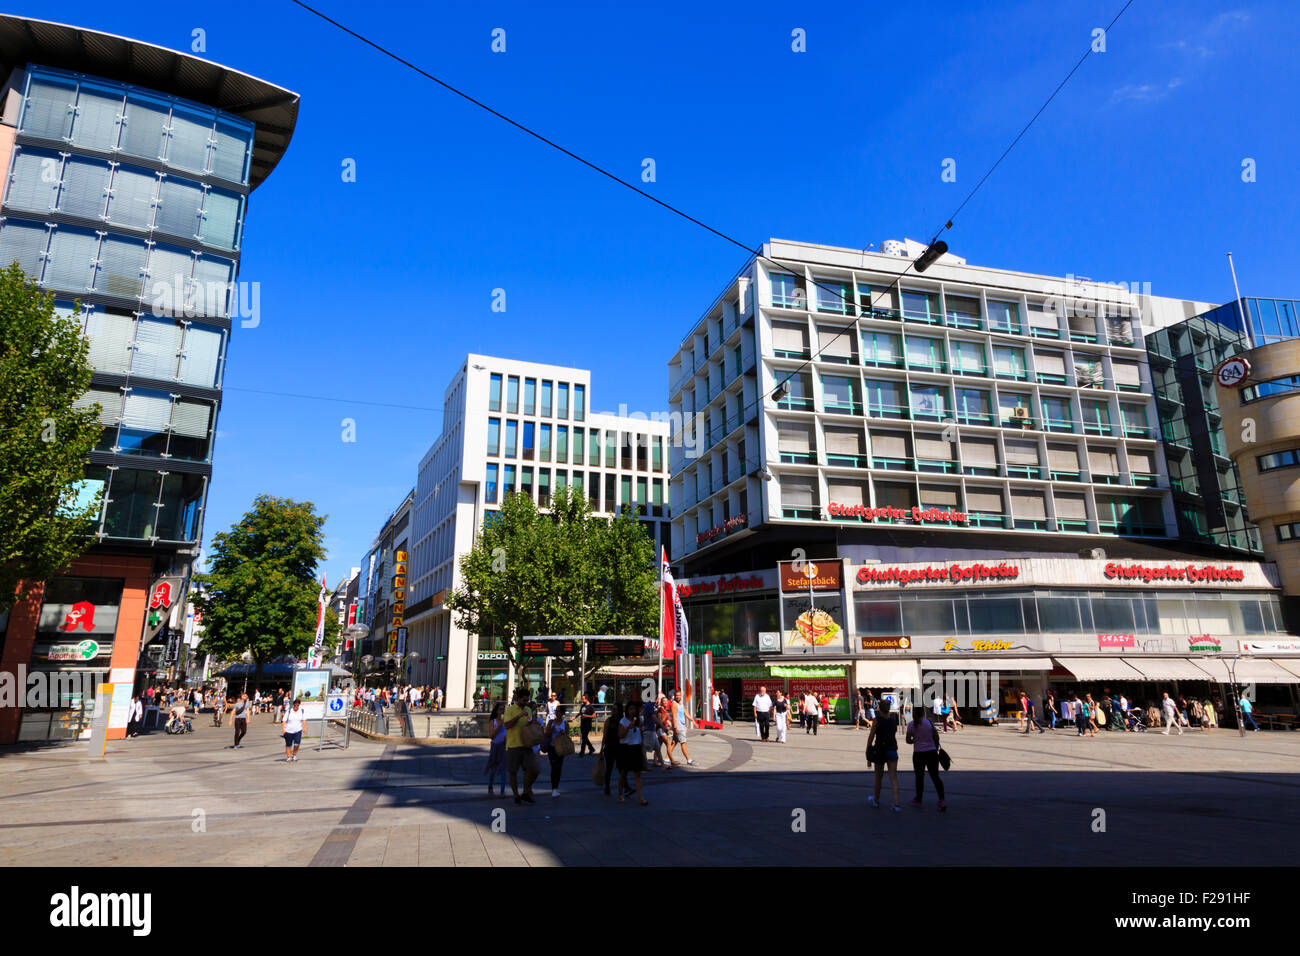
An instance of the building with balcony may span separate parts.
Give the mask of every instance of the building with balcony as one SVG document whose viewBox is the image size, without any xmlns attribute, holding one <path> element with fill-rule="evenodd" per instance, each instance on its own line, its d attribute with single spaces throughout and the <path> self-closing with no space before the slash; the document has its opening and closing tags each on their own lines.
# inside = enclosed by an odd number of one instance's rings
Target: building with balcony
<svg viewBox="0 0 1300 956">
<path fill-rule="evenodd" d="M 84 495 L 104 492 L 92 549 L 65 576 L 46 583 L 41 597 L 0 619 L 3 667 L 51 668 L 64 659 L 69 641 L 89 640 L 95 652 L 75 666 L 114 674 L 117 682 L 141 679 L 161 662 L 141 650 L 160 630 L 145 623 L 145 597 L 152 584 L 166 577 L 181 596 L 202 536 L 203 510 L 212 469 L 214 434 L 233 319 L 248 314 L 236 283 L 249 195 L 269 176 L 287 148 L 299 108 L 297 94 L 207 60 L 109 34 L 19 17 L 0 17 L 0 165 L 6 172 L 0 216 L 0 262 L 20 264 L 65 315 L 75 311 L 89 341 L 94 377 L 83 404 L 99 406 L 103 434 L 85 469 Z M 0 714 L 0 742 L 79 735 L 80 713 L 66 700 L 59 706 L 25 712 L 19 722 Z"/>
<path fill-rule="evenodd" d="M 571 487 L 585 493 L 592 513 L 609 517 L 630 506 L 639 509 L 646 532 L 657 545 L 668 543 L 669 484 L 668 423 L 643 414 L 619 415 L 596 413 L 589 370 L 470 354 L 445 391 L 442 432 L 420 462 L 412 512 L 410 539 L 410 587 L 405 619 L 409 634 L 409 678 L 413 683 L 442 686 L 448 707 L 464 707 L 486 685 L 493 700 L 503 698 L 508 685 L 525 679 L 535 687 L 542 681 L 544 660 L 523 662 L 524 673 L 515 674 L 493 636 L 468 634 L 457 627 L 444 601 L 459 584 L 459 557 L 469 552 L 482 525 L 494 519 L 506 495 L 527 494 L 544 512 L 556 490 Z"/>
</svg>

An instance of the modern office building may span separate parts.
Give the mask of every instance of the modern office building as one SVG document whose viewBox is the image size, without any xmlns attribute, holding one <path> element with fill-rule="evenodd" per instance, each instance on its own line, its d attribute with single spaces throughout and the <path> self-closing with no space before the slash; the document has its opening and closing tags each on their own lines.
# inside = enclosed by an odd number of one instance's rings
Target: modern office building
<svg viewBox="0 0 1300 956">
<path fill-rule="evenodd" d="M 18 262 L 68 315 L 77 301 L 95 372 L 85 404 L 99 404 L 104 433 L 87 466 L 84 492 L 104 492 L 93 547 L 67 574 L 48 582 L 35 602 L 15 607 L 3 627 L 3 667 L 110 669 L 116 682 L 128 682 L 163 662 L 151 652 L 168 653 L 161 639 L 146 655 L 141 648 L 183 622 L 174 618 L 183 600 L 170 603 L 170 615 L 146 615 L 146 598 L 157 612 L 159 583 L 173 596 L 183 595 L 199 542 L 232 321 L 248 314 L 252 296 L 241 296 L 237 280 L 248 197 L 271 173 L 287 148 L 299 107 L 297 94 L 227 67 L 141 42 L 75 27 L 0 16 L 0 164 L 6 172 L 0 216 L 0 262 Z M 65 701 L 47 709 L 0 713 L 0 743 L 79 734 L 80 709 Z"/>
<path fill-rule="evenodd" d="M 771 240 L 704 312 L 669 363 L 670 411 L 683 425 L 672 437 L 672 553 L 681 573 L 695 650 L 713 652 L 716 678 L 736 696 L 752 697 L 747 681 L 823 681 L 821 689 L 847 695 L 850 686 L 893 687 L 919 683 L 924 673 L 1000 669 L 1003 685 L 1040 690 L 1050 682 L 1132 684 L 1135 695 L 1151 681 L 1182 679 L 1191 693 L 1219 675 L 1215 661 L 1201 667 L 1192 659 L 1237 647 L 1242 636 L 1283 634 L 1278 568 L 1252 560 L 1246 533 L 1183 533 L 1161 429 L 1160 392 L 1144 341 L 1146 330 L 1170 328 L 1212 310 L 1212 304 L 1150 296 L 1116 285 L 979 267 L 946 255 L 920 274 L 906 268 L 921 246 L 890 242 L 881 253 Z M 1261 660 L 1235 676 L 1285 688 L 1300 680 L 1300 671 Z M 801 577 L 802 560 L 816 565 L 812 578 Z"/>
<path fill-rule="evenodd" d="M 544 511 L 554 491 L 567 487 L 582 489 L 594 514 L 610 516 L 631 505 L 643 509 L 646 532 L 658 545 L 668 543 L 668 422 L 643 416 L 595 413 L 590 372 L 586 370 L 470 354 L 445 391 L 442 433 L 420 462 L 412 517 L 409 596 L 405 616 L 411 651 L 420 655 L 409 673 L 412 682 L 443 686 L 448 707 L 462 707 L 484 685 L 497 700 L 515 677 L 493 636 L 468 634 L 457 627 L 444 601 L 459 584 L 459 557 L 469 552 L 483 523 L 492 520 L 506 494 L 527 494 Z M 540 684 L 543 663 L 538 660 L 518 676 Z"/>
</svg>

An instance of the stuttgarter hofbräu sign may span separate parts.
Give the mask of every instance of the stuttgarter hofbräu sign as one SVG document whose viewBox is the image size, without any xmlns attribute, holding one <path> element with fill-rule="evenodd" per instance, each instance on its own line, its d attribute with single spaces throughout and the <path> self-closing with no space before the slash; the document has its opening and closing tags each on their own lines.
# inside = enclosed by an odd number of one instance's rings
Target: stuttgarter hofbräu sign
<svg viewBox="0 0 1300 956">
<path fill-rule="evenodd" d="M 967 523 L 968 517 L 965 512 L 945 509 L 913 506 L 909 509 L 886 506 L 848 505 L 832 501 L 827 507 L 827 512 L 831 517 L 842 518 L 854 518 L 865 521 L 885 520 L 890 521 L 911 521 L 917 523 Z"/>
</svg>

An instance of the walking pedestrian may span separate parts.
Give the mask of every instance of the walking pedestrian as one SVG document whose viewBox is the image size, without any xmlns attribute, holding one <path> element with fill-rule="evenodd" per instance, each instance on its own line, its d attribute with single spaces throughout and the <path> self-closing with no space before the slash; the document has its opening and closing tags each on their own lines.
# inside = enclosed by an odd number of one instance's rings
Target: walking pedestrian
<svg viewBox="0 0 1300 956">
<path fill-rule="evenodd" d="M 608 716 L 603 726 L 602 741 L 600 756 L 604 763 L 604 794 L 608 796 L 611 792 L 610 788 L 611 778 L 617 764 L 620 744 L 620 723 L 623 716 L 623 705 L 616 700 L 612 705 Z"/>
<path fill-rule="evenodd" d="M 1253 716 L 1253 707 L 1252 703 L 1244 691 L 1241 695 L 1239 702 L 1242 718 L 1242 726 L 1243 730 L 1248 722 L 1255 732 L 1259 732 L 1259 728 Z"/>
<path fill-rule="evenodd" d="M 1162 697 L 1161 706 L 1165 721 L 1165 725 L 1163 734 L 1168 736 L 1171 726 L 1177 727 L 1178 734 L 1182 735 L 1183 731 L 1179 717 L 1177 706 L 1177 702 L 1172 699 L 1167 692 L 1164 692 Z"/>
<path fill-rule="evenodd" d="M 867 717 L 865 700 L 861 689 L 859 689 L 855 701 L 856 712 L 855 723 L 855 728 L 859 730 L 864 729 L 862 724 L 866 723 L 868 730 L 870 725 L 870 721 Z"/>
<path fill-rule="evenodd" d="M 711 695 L 711 706 L 712 720 L 720 723 L 721 719 L 720 715 L 721 709 L 721 698 L 716 688 Z"/>
<path fill-rule="evenodd" d="M 752 704 L 756 719 L 759 738 L 764 742 L 769 742 L 769 733 L 770 713 L 772 706 L 772 701 L 766 691 L 766 686 L 761 686 L 758 693 L 754 698 Z"/>
<path fill-rule="evenodd" d="M 938 731 L 933 722 L 926 718 L 923 711 L 917 711 L 915 722 L 908 724 L 906 731 L 906 741 L 914 746 L 912 759 L 915 778 L 916 796 L 910 801 L 912 806 L 921 807 L 924 788 L 925 773 L 929 773 L 939 800 L 938 806 L 940 811 L 945 811 L 947 807 L 943 783 L 940 777 L 938 756 L 939 746 Z"/>
<path fill-rule="evenodd" d="M 821 709 L 817 697 L 810 691 L 803 696 L 804 729 L 806 735 L 810 733 L 816 736 L 821 714 Z"/>
<path fill-rule="evenodd" d="M 138 736 L 143 722 L 145 694 L 141 694 L 136 696 L 132 701 L 129 712 L 128 724 L 126 734 L 129 737 Z"/>
<path fill-rule="evenodd" d="M 773 707 L 777 733 L 776 740 L 780 743 L 787 743 L 786 738 L 790 707 L 789 702 L 782 691 L 777 690 L 777 698 Z"/>
<path fill-rule="evenodd" d="M 596 709 L 587 695 L 583 694 L 581 698 L 581 705 L 579 713 L 580 719 L 580 725 L 581 745 L 577 755 L 582 756 L 589 752 L 594 755 L 596 750 L 590 739 L 590 735 L 593 725 Z"/>
<path fill-rule="evenodd" d="M 1213 702 L 1206 700 L 1204 704 L 1206 727 L 1207 732 L 1213 730 L 1218 727 L 1216 709 Z"/>
<path fill-rule="evenodd" d="M 642 742 L 643 727 L 642 704 L 633 698 L 627 702 L 624 715 L 619 724 L 620 745 L 619 750 L 620 790 L 618 798 L 619 804 L 625 802 L 625 794 L 632 792 L 628 785 L 628 774 L 632 774 L 635 784 L 635 790 L 640 806 L 648 806 L 648 801 L 643 796 L 642 777 L 645 766 L 644 752 Z"/>
<path fill-rule="evenodd" d="M 1036 719 L 1035 704 L 1031 695 L 1022 692 L 1022 705 L 1026 713 L 1027 720 L 1024 734 L 1028 735 L 1032 729 L 1037 729 L 1041 735 L 1045 732 Z"/>
<path fill-rule="evenodd" d="M 560 795 L 559 787 L 564 759 L 568 754 L 573 752 L 573 746 L 568 731 L 565 705 L 557 704 L 553 716 L 548 719 L 545 731 L 546 750 L 551 770 L 551 795 L 554 799 Z"/>
<path fill-rule="evenodd" d="M 285 742 L 286 752 L 286 762 L 296 762 L 298 758 L 298 752 L 305 723 L 305 712 L 301 707 L 301 699 L 294 698 L 282 721 L 282 734 Z"/>
<path fill-rule="evenodd" d="M 234 730 L 234 741 L 231 749 L 242 749 L 241 741 L 247 732 L 248 720 L 252 712 L 252 708 L 247 694 L 243 692 L 232 708 L 232 714 Z"/>
<path fill-rule="evenodd" d="M 1088 718 L 1088 725 L 1091 732 L 1090 735 L 1095 738 L 1098 728 L 1097 721 L 1099 706 L 1090 693 L 1085 696 L 1085 711 Z"/>
<path fill-rule="evenodd" d="M 1050 728 L 1055 730 L 1058 717 L 1056 707 L 1056 701 L 1054 693 L 1049 691 L 1044 701 L 1044 717 L 1049 723 Z"/>
<path fill-rule="evenodd" d="M 691 759 L 687 747 L 687 735 L 689 727 L 696 724 L 694 719 L 687 711 L 682 701 L 682 692 L 680 688 L 675 690 L 672 698 L 669 702 L 669 724 L 672 735 L 668 745 L 668 758 L 671 764 L 675 746 L 680 746 L 686 764 L 692 766 L 696 765 L 695 761 Z"/>
<path fill-rule="evenodd" d="M 900 803 L 898 773 L 898 747 L 896 737 L 898 717 L 890 713 L 890 701 L 886 699 L 880 702 L 877 716 L 871 721 L 866 751 L 868 763 L 874 765 L 874 792 L 868 799 L 869 806 L 878 808 L 884 772 L 888 767 L 893 798 L 891 810 L 895 812 L 901 811 Z"/>
<path fill-rule="evenodd" d="M 1085 736 L 1087 729 L 1087 718 L 1085 712 L 1085 706 L 1076 692 L 1070 702 L 1071 709 L 1075 722 L 1077 731 L 1076 736 Z"/>
<path fill-rule="evenodd" d="M 506 786 L 506 742 L 508 730 L 502 716 L 503 704 L 498 701 L 493 706 L 489 717 L 490 749 L 485 771 L 488 778 L 488 795 L 493 794 L 493 779 L 500 777 L 499 792 L 503 797 Z"/>
<path fill-rule="evenodd" d="M 504 721 L 507 728 L 506 758 L 512 793 L 516 805 L 523 803 L 534 803 L 532 788 L 539 773 L 532 748 L 525 742 L 524 729 L 533 719 L 533 711 L 527 706 L 529 691 L 522 687 L 516 690 L 514 700 L 504 713 Z M 524 770 L 524 785 L 522 795 L 518 787 L 518 772 Z"/>
</svg>

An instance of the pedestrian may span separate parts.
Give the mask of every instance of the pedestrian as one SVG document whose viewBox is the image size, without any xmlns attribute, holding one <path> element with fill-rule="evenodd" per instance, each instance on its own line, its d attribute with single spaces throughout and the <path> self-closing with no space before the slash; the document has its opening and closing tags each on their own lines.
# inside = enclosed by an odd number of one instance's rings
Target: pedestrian
<svg viewBox="0 0 1300 956">
<path fill-rule="evenodd" d="M 823 692 L 818 699 L 818 717 L 822 725 L 827 725 L 831 722 L 832 714 L 829 696 Z"/>
<path fill-rule="evenodd" d="M 892 811 L 901 812 L 898 775 L 898 747 L 896 737 L 898 718 L 890 712 L 890 700 L 884 699 L 879 704 L 877 716 L 871 721 L 866 751 L 868 762 L 874 765 L 874 792 L 868 799 L 869 806 L 878 808 L 884 772 L 888 768 L 893 796 Z"/>
<path fill-rule="evenodd" d="M 1077 731 L 1076 736 L 1086 736 L 1087 728 L 1087 718 L 1084 705 L 1076 692 L 1073 698 L 1070 702 L 1071 710 L 1075 720 Z"/>
<path fill-rule="evenodd" d="M 1098 729 L 1097 719 L 1100 708 L 1089 692 L 1085 697 L 1085 710 L 1087 714 L 1089 728 L 1091 732 L 1090 736 L 1095 737 Z"/>
<path fill-rule="evenodd" d="M 557 709 L 559 705 L 558 699 L 556 693 L 552 690 L 546 703 L 546 712 L 548 721 L 553 720 Z"/>
<path fill-rule="evenodd" d="M 606 702 L 606 686 L 602 684 L 597 693 L 597 704 L 603 707 Z"/>
<path fill-rule="evenodd" d="M 508 730 L 502 717 L 503 704 L 498 701 L 493 706 L 489 717 L 490 749 L 485 771 L 488 778 L 488 792 L 490 796 L 493 792 L 493 779 L 500 777 L 499 792 L 503 797 L 506 786 L 506 739 Z"/>
<path fill-rule="evenodd" d="M 858 689 L 855 704 L 856 709 L 855 728 L 862 731 L 864 722 L 869 730 L 870 723 L 866 713 L 866 706 L 864 696 L 861 689 Z"/>
<path fill-rule="evenodd" d="M 1049 691 L 1044 701 L 1044 717 L 1048 722 L 1051 729 L 1055 730 L 1058 717 L 1054 692 Z"/>
<path fill-rule="evenodd" d="M 1177 707 L 1177 702 L 1172 699 L 1167 692 L 1164 692 L 1162 697 L 1161 706 L 1165 720 L 1164 735 L 1168 735 L 1171 726 L 1176 726 L 1179 735 L 1183 735 L 1183 730 L 1179 718 Z"/>
<path fill-rule="evenodd" d="M 672 734 L 668 747 L 668 758 L 671 763 L 675 746 L 680 746 L 682 754 L 687 765 L 695 766 L 696 762 L 691 758 L 687 749 L 687 735 L 689 727 L 697 723 L 687 711 L 682 701 L 682 692 L 679 688 L 674 691 L 673 697 L 669 702 L 669 724 Z"/>
<path fill-rule="evenodd" d="M 932 709 L 934 717 L 933 722 L 939 727 L 943 728 L 946 733 L 946 720 L 945 716 L 946 710 L 946 702 L 941 694 L 937 694 L 932 703 Z"/>
<path fill-rule="evenodd" d="M 642 731 L 641 736 L 643 749 L 653 754 L 653 766 L 667 769 L 668 765 L 664 760 L 663 753 L 667 730 L 665 695 L 660 693 L 653 704 L 647 704 L 642 709 Z"/>
<path fill-rule="evenodd" d="M 718 692 L 715 688 L 711 693 L 710 701 L 711 707 L 711 721 L 716 722 L 721 722 L 720 712 L 721 708 L 721 700 Z"/>
<path fill-rule="evenodd" d="M 772 706 L 772 701 L 766 691 L 766 686 L 761 686 L 758 693 L 753 700 L 753 706 L 759 739 L 766 743 L 769 739 L 769 731 L 770 713 Z"/>
<path fill-rule="evenodd" d="M 1206 726 L 1207 732 L 1213 730 L 1218 727 L 1216 709 L 1213 703 L 1207 699 L 1204 703 Z"/>
<path fill-rule="evenodd" d="M 1247 721 L 1256 733 L 1260 729 L 1253 717 L 1253 704 L 1243 690 L 1239 702 L 1242 719 L 1242 729 L 1246 727 Z"/>
<path fill-rule="evenodd" d="M 555 707 L 554 714 L 548 719 L 545 729 L 546 750 L 551 770 L 551 795 L 554 799 L 560 795 L 559 786 L 564 758 L 574 750 L 569 735 L 566 716 L 567 710 L 565 705 L 559 704 Z"/>
<path fill-rule="evenodd" d="M 433 695 L 434 711 L 439 712 L 443 709 L 444 693 L 440 685 L 434 687 Z"/>
<path fill-rule="evenodd" d="M 611 778 L 617 764 L 620 744 L 620 723 L 623 716 L 623 705 L 616 700 L 612 705 L 603 727 L 600 757 L 604 764 L 604 795 L 610 795 Z"/>
<path fill-rule="evenodd" d="M 1035 703 L 1031 695 L 1026 693 L 1022 695 L 1027 717 L 1026 728 L 1024 734 L 1029 734 L 1031 729 L 1036 729 L 1041 735 L 1045 732 L 1036 719 L 1035 707 Z"/>
<path fill-rule="evenodd" d="M 596 709 L 587 695 L 583 694 L 581 698 L 580 721 L 581 746 L 578 752 L 579 757 L 589 752 L 594 755 L 596 751 L 590 739 Z"/>
<path fill-rule="evenodd" d="M 533 721 L 533 712 L 528 706 L 528 689 L 520 687 L 516 690 L 514 700 L 504 713 L 504 721 L 507 728 L 506 759 L 512 793 L 516 805 L 535 802 L 532 793 L 533 784 L 539 774 L 534 755 L 524 736 L 525 727 Z M 518 786 L 518 772 L 524 770 L 524 787 L 521 795 Z"/>
<path fill-rule="evenodd" d="M 625 802 L 625 794 L 632 792 L 628 785 L 628 774 L 632 774 L 635 784 L 635 790 L 640 806 L 647 806 L 648 802 L 643 796 L 642 777 L 645 765 L 642 737 L 644 731 L 641 702 L 633 699 L 627 702 L 624 715 L 619 724 L 620 744 L 618 762 L 620 774 L 620 790 L 618 798 L 619 804 Z"/>
<path fill-rule="evenodd" d="M 910 801 L 912 806 L 918 807 L 922 806 L 925 773 L 929 773 L 939 800 L 938 807 L 941 812 L 946 810 L 945 790 L 939 772 L 939 741 L 938 732 L 933 722 L 925 718 L 923 711 L 917 711 L 916 720 L 908 725 L 906 731 L 906 741 L 914 746 L 912 759 L 915 778 L 916 796 Z"/>
<path fill-rule="evenodd" d="M 782 743 L 788 742 L 786 736 L 790 706 L 789 702 L 782 691 L 778 690 L 776 700 L 773 707 L 777 732 L 777 742 Z"/>
<path fill-rule="evenodd" d="M 297 761 L 299 748 L 305 723 L 305 712 L 301 707 L 301 700 L 295 698 L 283 717 L 282 724 L 282 734 L 285 742 L 286 752 L 286 762 Z"/>
<path fill-rule="evenodd" d="M 241 739 L 247 734 L 248 719 L 253 711 L 247 694 L 243 692 L 232 708 L 232 714 L 234 730 L 234 741 L 231 749 L 242 749 Z"/>
<path fill-rule="evenodd" d="M 138 736 L 143 722 L 145 694 L 141 694 L 133 698 L 129 711 L 129 716 L 126 734 L 129 737 Z"/>
</svg>

